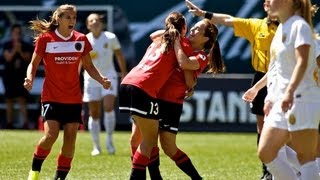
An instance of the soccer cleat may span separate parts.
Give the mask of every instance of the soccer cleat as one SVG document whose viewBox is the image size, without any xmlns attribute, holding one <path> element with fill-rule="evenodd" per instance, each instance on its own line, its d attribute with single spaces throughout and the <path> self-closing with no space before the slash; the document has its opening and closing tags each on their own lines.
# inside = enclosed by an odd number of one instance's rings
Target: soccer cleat
<svg viewBox="0 0 320 180">
<path fill-rule="evenodd" d="M 39 180 L 39 171 L 34 171 L 31 170 L 29 171 L 28 180 Z"/>
<path fill-rule="evenodd" d="M 95 149 L 92 150 L 91 154 L 92 156 L 96 156 L 101 154 L 101 151 L 100 150 L 95 148 Z"/>
<path fill-rule="evenodd" d="M 261 180 L 273 180 L 273 177 L 271 173 L 267 172 L 261 177 Z"/>
</svg>

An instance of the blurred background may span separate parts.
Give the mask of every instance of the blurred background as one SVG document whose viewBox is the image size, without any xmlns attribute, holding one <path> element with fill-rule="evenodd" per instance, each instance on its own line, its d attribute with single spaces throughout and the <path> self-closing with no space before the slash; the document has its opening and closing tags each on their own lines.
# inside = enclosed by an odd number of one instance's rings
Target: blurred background
<svg viewBox="0 0 320 180">
<path fill-rule="evenodd" d="M 85 19 L 89 13 L 94 12 L 105 15 L 107 26 L 107 30 L 115 33 L 118 37 L 127 62 L 128 69 L 130 69 L 139 62 L 150 42 L 149 34 L 158 29 L 162 29 L 164 24 L 165 17 L 172 11 L 178 11 L 184 14 L 190 27 L 200 19 L 193 16 L 188 11 L 183 0 L 158 1 L 142 0 L 137 1 L 123 0 L 27 0 L 1 0 L 0 5 L 0 76 L 4 70 L 3 49 L 3 43 L 7 41 L 10 37 L 10 26 L 14 24 L 18 24 L 22 25 L 23 33 L 23 39 L 32 44 L 32 33 L 28 27 L 28 22 L 38 17 L 41 19 L 48 19 L 54 9 L 61 4 L 75 4 L 78 10 L 76 30 L 86 34 Z M 182 122 L 181 127 L 181 131 L 216 131 L 239 132 L 255 132 L 255 117 L 250 113 L 249 104 L 242 101 L 241 97 L 245 90 L 249 88 L 252 76 L 253 70 L 251 66 L 251 56 L 250 45 L 245 39 L 234 37 L 232 28 L 227 28 L 219 25 L 219 30 L 220 34 L 218 38 L 227 69 L 225 74 L 214 77 L 210 75 L 203 74 L 198 81 L 194 95 L 184 103 L 184 110 L 181 119 Z M 220 13 L 224 13 L 239 17 L 243 17 L 262 18 L 267 16 L 263 10 L 263 0 L 245 0 L 231 1 L 193 0 L 194 3 L 203 9 Z M 40 96 L 44 74 L 42 66 L 40 66 L 37 73 L 37 77 L 32 91 L 28 99 L 29 123 L 29 129 L 38 129 L 38 120 L 40 113 Z M 4 86 L 0 78 L 0 129 L 5 127 L 5 110 L 6 106 L 4 96 Z M 130 120 L 128 115 L 117 114 L 117 129 L 126 130 L 130 130 Z M 20 129 L 23 125 L 20 119 L 21 115 L 19 109 L 19 105 L 15 104 L 14 128 Z M 320 16 L 318 12 L 314 20 L 315 31 L 320 32 Z M 86 105 L 84 109 L 83 117 L 86 123 L 87 114 Z M 320 0 L 313 0 L 312 2 L 320 5 Z"/>
</svg>

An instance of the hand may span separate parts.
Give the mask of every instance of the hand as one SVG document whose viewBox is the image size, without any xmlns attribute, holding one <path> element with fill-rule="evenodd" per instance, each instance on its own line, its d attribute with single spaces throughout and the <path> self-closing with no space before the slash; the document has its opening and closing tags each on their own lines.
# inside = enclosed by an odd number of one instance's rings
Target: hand
<svg viewBox="0 0 320 180">
<path fill-rule="evenodd" d="M 265 116 L 268 116 L 272 108 L 273 104 L 271 101 L 266 101 L 264 105 L 263 109 Z"/>
<path fill-rule="evenodd" d="M 281 108 L 283 112 L 286 112 L 291 109 L 293 102 L 293 93 L 287 92 L 284 94 L 284 96 L 281 102 Z"/>
<path fill-rule="evenodd" d="M 242 99 L 247 102 L 250 103 L 253 101 L 256 96 L 258 92 L 255 88 L 251 88 L 249 89 L 243 94 Z"/>
<path fill-rule="evenodd" d="M 188 11 L 193 14 L 197 16 L 204 16 L 205 12 L 205 11 L 202 10 L 198 7 L 192 3 L 188 0 L 185 0 L 186 4 L 186 5 L 189 9 Z"/>
<path fill-rule="evenodd" d="M 108 78 L 104 77 L 103 78 L 103 83 L 102 84 L 104 89 L 109 89 L 111 86 L 111 82 Z"/>
<path fill-rule="evenodd" d="M 24 85 L 23 83 L 25 90 L 26 88 L 29 92 L 32 88 L 33 86 L 33 81 L 27 78 L 25 78 Z"/>
<path fill-rule="evenodd" d="M 192 89 L 188 89 L 185 93 L 185 98 L 183 99 L 187 99 L 191 97 L 194 93 L 194 88 L 190 88 Z"/>
</svg>

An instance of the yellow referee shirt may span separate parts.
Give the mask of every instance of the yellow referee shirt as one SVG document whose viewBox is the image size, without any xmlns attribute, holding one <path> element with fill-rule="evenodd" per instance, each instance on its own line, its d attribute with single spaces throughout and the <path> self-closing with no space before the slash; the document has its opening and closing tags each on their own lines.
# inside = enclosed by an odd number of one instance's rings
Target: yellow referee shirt
<svg viewBox="0 0 320 180">
<path fill-rule="evenodd" d="M 233 21 L 234 32 L 235 36 L 246 38 L 250 42 L 251 46 L 252 58 L 251 63 L 255 71 L 266 73 L 268 69 L 268 67 L 270 60 L 270 45 L 276 30 L 278 26 L 272 23 L 270 24 L 267 23 L 267 18 L 261 19 L 256 19 L 252 18 L 248 19 L 240 18 L 234 18 Z"/>
</svg>

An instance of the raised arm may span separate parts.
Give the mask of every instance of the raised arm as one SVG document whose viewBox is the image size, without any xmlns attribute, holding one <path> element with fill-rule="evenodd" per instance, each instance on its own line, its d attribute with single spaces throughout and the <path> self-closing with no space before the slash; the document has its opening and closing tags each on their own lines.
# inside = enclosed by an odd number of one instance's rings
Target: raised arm
<svg viewBox="0 0 320 180">
<path fill-rule="evenodd" d="M 124 78 L 127 73 L 126 62 L 123 54 L 121 50 L 122 49 L 116 49 L 114 52 L 116 58 L 120 69 L 121 71 L 121 81 Z"/>
<path fill-rule="evenodd" d="M 195 15 L 200 17 L 204 17 L 211 20 L 211 22 L 215 24 L 219 24 L 221 25 L 233 27 L 233 16 L 227 14 L 215 13 L 207 11 L 205 11 L 201 9 L 195 5 L 190 1 L 189 0 L 185 0 L 187 7 L 189 8 L 189 12 L 194 14 Z"/>
</svg>

